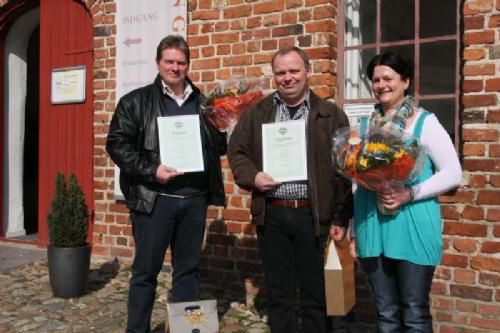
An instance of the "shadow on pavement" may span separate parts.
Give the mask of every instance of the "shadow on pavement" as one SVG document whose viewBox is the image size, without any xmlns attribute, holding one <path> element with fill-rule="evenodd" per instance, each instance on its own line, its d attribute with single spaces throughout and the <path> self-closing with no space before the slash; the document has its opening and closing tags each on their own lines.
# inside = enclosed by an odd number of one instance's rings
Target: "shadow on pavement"
<svg viewBox="0 0 500 333">
<path fill-rule="evenodd" d="M 88 294 L 101 289 L 105 287 L 110 281 L 118 275 L 120 268 L 120 264 L 118 258 L 115 257 L 113 260 L 103 263 L 99 268 L 90 270 L 89 274 L 87 287 L 86 294 Z"/>
</svg>

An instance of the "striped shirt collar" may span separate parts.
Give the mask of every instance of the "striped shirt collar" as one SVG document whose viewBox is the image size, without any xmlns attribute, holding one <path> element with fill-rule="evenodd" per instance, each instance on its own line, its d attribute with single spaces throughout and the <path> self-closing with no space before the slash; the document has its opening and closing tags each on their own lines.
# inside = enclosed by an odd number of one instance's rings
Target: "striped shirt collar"
<svg viewBox="0 0 500 333">
<path fill-rule="evenodd" d="M 277 90 L 274 94 L 274 104 L 277 105 L 287 105 Z M 305 98 L 303 102 L 302 103 L 308 108 L 306 109 L 310 109 L 310 89 L 307 89 Z"/>
</svg>

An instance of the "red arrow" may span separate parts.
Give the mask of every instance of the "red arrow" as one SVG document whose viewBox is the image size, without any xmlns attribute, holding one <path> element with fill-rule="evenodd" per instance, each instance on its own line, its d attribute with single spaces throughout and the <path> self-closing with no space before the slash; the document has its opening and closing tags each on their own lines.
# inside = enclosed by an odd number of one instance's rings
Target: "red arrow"
<svg viewBox="0 0 500 333">
<path fill-rule="evenodd" d="M 129 38 L 128 36 L 124 43 L 128 48 L 130 45 L 131 44 L 138 44 L 143 40 L 140 38 Z"/>
</svg>

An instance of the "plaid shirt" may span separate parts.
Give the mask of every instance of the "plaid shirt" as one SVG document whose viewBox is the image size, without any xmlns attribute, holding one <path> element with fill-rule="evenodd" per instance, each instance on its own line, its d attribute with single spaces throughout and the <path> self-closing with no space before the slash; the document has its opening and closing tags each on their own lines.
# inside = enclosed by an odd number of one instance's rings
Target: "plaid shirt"
<svg viewBox="0 0 500 333">
<path fill-rule="evenodd" d="M 307 126 L 310 107 L 309 95 L 309 91 L 307 91 L 305 100 L 300 106 L 293 118 L 290 117 L 290 113 L 286 104 L 277 92 L 274 93 L 274 105 L 276 109 L 276 115 L 275 122 L 283 122 L 291 120 L 295 120 L 304 119 L 306 123 L 305 126 L 307 132 Z M 271 198 L 286 199 L 304 199 L 309 197 L 307 180 L 303 181 L 295 181 L 282 183 L 277 189 L 267 192 L 267 197 Z"/>
</svg>

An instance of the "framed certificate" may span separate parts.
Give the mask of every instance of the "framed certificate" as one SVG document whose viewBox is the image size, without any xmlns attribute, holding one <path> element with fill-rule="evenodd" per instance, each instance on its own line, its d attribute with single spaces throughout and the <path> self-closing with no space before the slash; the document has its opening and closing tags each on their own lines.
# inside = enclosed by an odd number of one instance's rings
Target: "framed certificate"
<svg viewBox="0 0 500 333">
<path fill-rule="evenodd" d="M 51 85 L 51 104 L 60 104 L 81 103 L 85 102 L 85 86 L 86 66 L 75 66 L 77 67 L 58 68 L 52 70 Z"/>
<path fill-rule="evenodd" d="M 294 121 L 280 122 L 262 125 L 263 171 L 272 176 L 275 181 L 281 182 L 307 180 L 306 145 L 305 124 L 305 120 L 292 120 Z"/>
<path fill-rule="evenodd" d="M 204 170 L 203 156 L 201 140 L 199 115 L 190 115 L 186 116 L 157 117 L 158 127 L 161 163 L 167 166 L 172 167 L 181 172 L 195 172 Z"/>
</svg>

